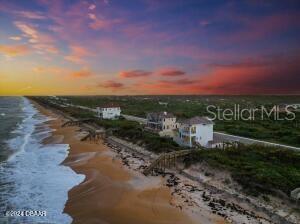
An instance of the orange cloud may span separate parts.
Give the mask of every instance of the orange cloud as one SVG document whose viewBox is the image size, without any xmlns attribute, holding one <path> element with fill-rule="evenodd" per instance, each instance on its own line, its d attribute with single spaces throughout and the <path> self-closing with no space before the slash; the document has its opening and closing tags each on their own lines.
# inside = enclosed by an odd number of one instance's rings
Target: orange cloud
<svg viewBox="0 0 300 224">
<path fill-rule="evenodd" d="M 135 78 L 148 76 L 152 74 L 151 72 L 142 70 L 133 70 L 129 71 L 124 71 L 120 73 L 120 77 L 125 78 Z"/>
<path fill-rule="evenodd" d="M 81 70 L 79 71 L 75 71 L 71 73 L 70 72 L 70 77 L 75 78 L 82 78 L 89 77 L 93 75 L 91 71 L 87 70 Z"/>
<path fill-rule="evenodd" d="M 18 56 L 24 55 L 29 53 L 30 52 L 29 48 L 25 45 L 0 45 L 0 53 L 4 54 L 4 55 L 13 57 Z"/>
</svg>

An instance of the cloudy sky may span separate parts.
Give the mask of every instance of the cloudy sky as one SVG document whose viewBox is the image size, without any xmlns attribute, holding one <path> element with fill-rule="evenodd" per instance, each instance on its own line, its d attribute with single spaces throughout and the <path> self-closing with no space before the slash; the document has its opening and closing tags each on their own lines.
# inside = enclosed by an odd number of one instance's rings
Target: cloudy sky
<svg viewBox="0 0 300 224">
<path fill-rule="evenodd" d="M 275 1 L 252 0 L 239 1 L 195 0 L 95 0 L 71 1 L 45 0 L 27 1 L 0 0 L 0 95 L 100 94 L 128 95 L 145 94 L 300 94 L 300 1 Z"/>
</svg>

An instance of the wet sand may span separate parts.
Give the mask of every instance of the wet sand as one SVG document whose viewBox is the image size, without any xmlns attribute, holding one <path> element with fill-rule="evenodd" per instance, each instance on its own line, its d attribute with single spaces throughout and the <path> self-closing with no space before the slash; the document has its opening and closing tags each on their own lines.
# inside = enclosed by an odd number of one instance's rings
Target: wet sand
<svg viewBox="0 0 300 224">
<path fill-rule="evenodd" d="M 71 189 L 68 194 L 68 199 L 64 211 L 72 217 L 74 223 L 110 223 L 114 224 L 123 223 L 144 223 L 171 224 L 180 223 L 184 224 L 193 223 L 222 223 L 225 221 L 212 214 L 208 216 L 190 214 L 186 211 L 174 207 L 169 203 L 174 199 L 169 188 L 164 185 L 160 177 L 155 177 L 156 181 L 152 182 L 151 178 L 146 177 L 129 170 L 123 166 L 120 160 L 115 158 L 111 149 L 106 146 L 101 142 L 97 144 L 89 141 L 80 141 L 81 132 L 79 127 L 60 127 L 64 119 L 50 111 L 34 103 L 34 104 L 43 114 L 56 119 L 48 122 L 50 127 L 55 129 L 51 138 L 46 139 L 45 143 L 58 142 L 70 145 L 69 154 L 63 164 L 72 168 L 75 172 L 86 176 L 85 180 L 80 184 Z M 145 188 L 145 181 L 150 183 Z M 139 179 L 142 185 L 139 188 Z M 133 186 L 132 181 L 134 179 L 133 183 L 138 186 Z"/>
</svg>

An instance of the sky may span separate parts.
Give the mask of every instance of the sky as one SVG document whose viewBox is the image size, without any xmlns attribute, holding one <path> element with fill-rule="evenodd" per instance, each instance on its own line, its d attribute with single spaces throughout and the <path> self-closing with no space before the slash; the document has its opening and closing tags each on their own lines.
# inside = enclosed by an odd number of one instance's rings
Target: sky
<svg viewBox="0 0 300 224">
<path fill-rule="evenodd" d="M 71 0 L 25 0 L 0 0 L 0 95 L 101 95 L 202 94 L 300 94 L 300 1 L 287 0 L 283 1 L 246 0 L 242 1 L 192 0 L 86 0 L 79 1 Z"/>
</svg>

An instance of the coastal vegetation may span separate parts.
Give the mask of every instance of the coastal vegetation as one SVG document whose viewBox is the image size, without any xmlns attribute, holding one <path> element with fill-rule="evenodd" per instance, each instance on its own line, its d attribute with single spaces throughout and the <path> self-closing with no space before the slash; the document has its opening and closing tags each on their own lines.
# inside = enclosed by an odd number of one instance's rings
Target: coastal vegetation
<svg viewBox="0 0 300 224">
<path fill-rule="evenodd" d="M 207 106 L 212 105 L 222 108 L 229 108 L 233 109 L 237 104 L 242 108 L 251 108 L 263 106 L 270 108 L 276 105 L 300 103 L 300 96 L 77 96 L 75 97 L 62 97 L 67 101 L 76 105 L 81 105 L 95 108 L 100 105 L 112 102 L 119 104 L 122 110 L 122 113 L 141 117 L 146 117 L 147 112 L 166 111 L 174 113 L 179 119 L 189 118 L 195 116 L 210 116 L 207 110 Z M 254 120 L 238 120 L 232 119 L 227 121 L 218 119 L 215 120 L 215 130 L 235 135 L 263 140 L 300 147 L 300 111 L 296 113 L 295 119 L 290 121 L 286 120 L 275 120 L 274 117 L 260 119 L 259 113 Z"/>
<path fill-rule="evenodd" d="M 291 191 L 300 186 L 300 152 L 286 149 L 272 147 L 268 147 L 260 145 L 241 145 L 238 147 L 230 147 L 223 150 L 218 149 L 202 150 L 195 150 L 185 161 L 187 166 L 197 163 L 206 162 L 211 166 L 223 170 L 227 170 L 231 172 L 232 178 L 242 186 L 245 191 L 256 196 L 260 193 L 275 193 L 279 190 L 287 195 L 289 195 Z"/>
<path fill-rule="evenodd" d="M 144 130 L 138 122 L 125 120 L 126 119 L 110 120 L 103 120 L 96 118 L 94 113 L 89 111 L 78 108 L 72 107 L 63 107 L 55 102 L 53 102 L 45 97 L 34 97 L 33 99 L 45 105 L 59 110 L 77 119 L 94 118 L 93 122 L 99 126 L 111 131 L 113 135 L 129 141 L 141 146 L 145 148 L 150 151 L 157 153 L 168 152 L 181 149 L 171 138 L 164 137 L 160 137 L 157 133 L 154 133 Z"/>
<path fill-rule="evenodd" d="M 96 124 L 103 127 L 107 129 L 112 129 L 114 135 L 121 138 L 146 148 L 147 150 L 155 152 L 155 153 L 168 152 L 181 149 L 180 148 L 177 143 L 175 143 L 172 139 L 164 137 L 160 137 L 158 134 L 150 132 L 145 130 L 136 122 L 132 121 L 128 121 L 124 119 L 118 120 L 96 120 Z"/>
<path fill-rule="evenodd" d="M 219 149 L 201 150 L 195 150 L 185 161 L 187 166 L 197 163 L 205 162 L 214 167 L 224 170 L 230 171 L 234 180 L 240 184 L 248 193 L 255 195 L 262 193 L 275 193 L 279 191 L 289 195 L 292 190 L 300 186 L 300 152 L 274 147 L 268 147 L 260 145 L 250 145 L 246 146 L 241 144 L 238 148 L 234 147 L 229 147 L 223 150 Z M 148 150 L 157 153 L 166 152 L 183 149 L 169 138 L 161 138 L 158 134 L 146 131 L 139 123 L 123 119 L 115 120 L 103 120 L 94 118 L 94 123 L 111 131 L 113 135 L 129 141 L 144 147 Z M 91 112 L 73 107 L 64 107 L 44 97 L 34 97 L 35 100 L 43 104 L 60 110 L 76 118 L 93 118 L 95 115 Z M 291 135 L 280 128 L 280 124 L 269 124 L 274 126 L 278 125 L 278 129 L 284 137 Z M 254 132 L 264 133 L 258 127 Z M 250 133 L 251 127 L 245 125 L 244 128 L 249 128 Z M 231 126 L 228 124 L 223 127 Z M 239 130 L 243 130 L 241 127 Z"/>
</svg>

